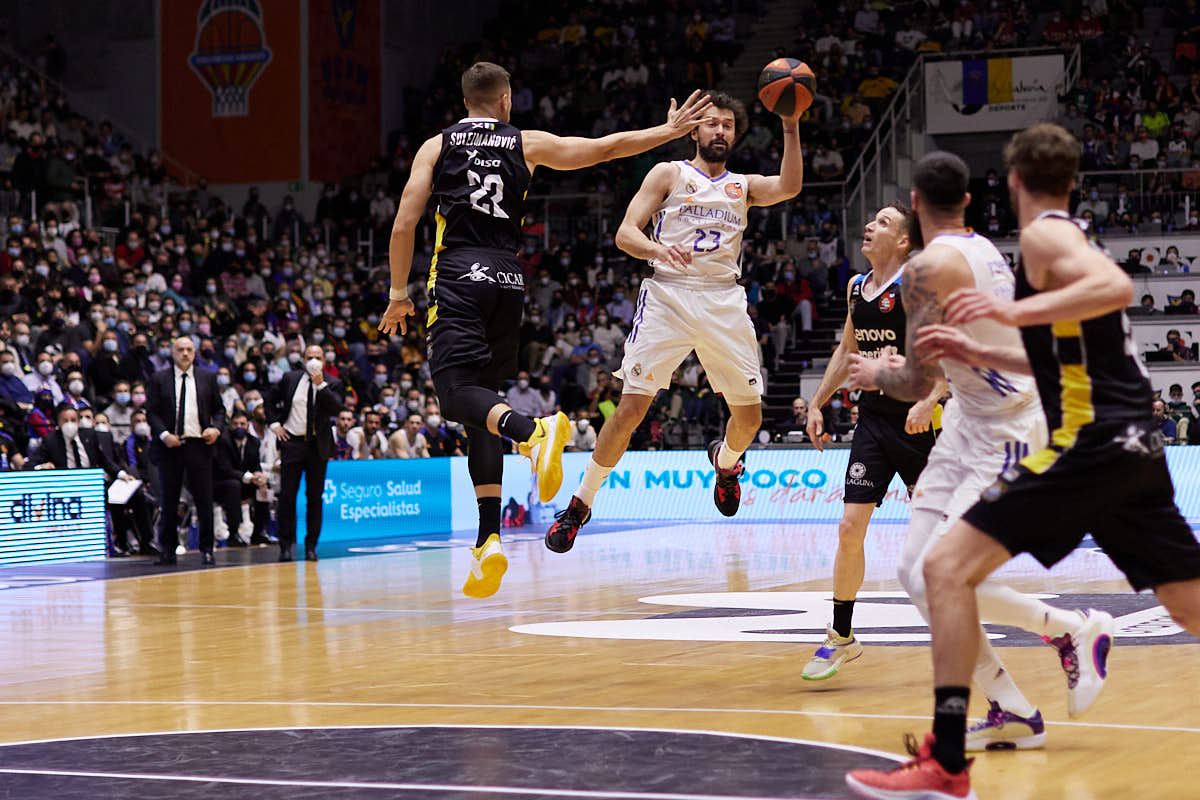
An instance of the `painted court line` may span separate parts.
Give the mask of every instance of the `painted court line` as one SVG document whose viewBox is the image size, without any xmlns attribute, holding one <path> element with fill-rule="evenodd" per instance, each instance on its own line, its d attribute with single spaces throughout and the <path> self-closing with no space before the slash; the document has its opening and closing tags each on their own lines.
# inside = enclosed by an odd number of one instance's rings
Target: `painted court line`
<svg viewBox="0 0 1200 800">
<path fill-rule="evenodd" d="M 929 720 L 929 715 L 909 715 L 779 709 L 737 708 L 701 708 L 615 706 L 611 707 L 532 704 L 470 704 L 434 703 L 294 701 L 143 700 L 0 700 L 0 706 L 76 706 L 83 705 L 114 706 L 165 705 L 176 706 L 317 707 L 442 709 L 582 711 L 630 713 L 682 713 L 733 714 L 907 720 Z M 1092 728 L 1165 732 L 1200 733 L 1200 727 L 1170 726 L 1094 722 L 1045 720 L 1047 725 Z"/>
<path fill-rule="evenodd" d="M 338 788 L 428 792 L 436 791 L 523 796 L 549 796 L 622 800 L 778 800 L 774 798 L 737 795 L 716 795 L 559 789 L 534 787 L 526 788 L 507 786 L 477 786 L 473 785 L 334 781 L 312 781 L 288 779 L 262 779 L 191 775 L 159 775 L 132 773 L 0 768 L 0 774 L 130 780 L 225 784 L 263 786 L 284 786 L 302 788 Z"/>
<path fill-rule="evenodd" d="M 163 731 L 151 732 L 105 734 L 0 743 L 0 748 L 26 745 L 153 736 L 181 736 L 195 734 L 322 730 L 389 730 L 401 728 L 481 729 L 515 730 L 620 731 L 651 732 L 747 739 L 809 745 L 875 756 L 896 761 L 905 760 L 888 752 L 859 746 L 773 735 L 700 729 L 582 725 L 488 724 L 456 723 L 399 723 L 395 724 L 354 724 L 315 726 L 276 726 Z"/>
</svg>

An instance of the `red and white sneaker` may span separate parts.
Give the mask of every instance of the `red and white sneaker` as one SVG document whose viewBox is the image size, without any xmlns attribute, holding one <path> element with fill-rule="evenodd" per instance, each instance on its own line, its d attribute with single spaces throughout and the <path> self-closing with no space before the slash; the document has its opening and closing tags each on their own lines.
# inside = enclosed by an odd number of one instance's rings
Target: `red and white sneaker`
<svg viewBox="0 0 1200 800">
<path fill-rule="evenodd" d="M 871 770 L 855 770 L 846 775 L 847 786 L 859 796 L 880 800 L 977 800 L 977 796 L 970 787 L 969 768 L 974 759 L 968 759 L 966 767 L 958 774 L 949 773 L 932 757 L 931 750 L 934 739 L 934 733 L 925 733 L 924 744 L 918 748 L 914 737 L 910 734 L 906 735 L 906 747 L 914 759 L 891 771 Z"/>
<path fill-rule="evenodd" d="M 721 469 L 718 464 L 718 454 L 722 446 L 722 439 L 717 439 L 708 444 L 708 455 L 716 473 L 713 495 L 716 507 L 724 516 L 731 517 L 736 514 L 740 506 L 740 498 L 741 494 L 739 480 L 744 471 L 744 456 L 731 469 Z"/>
</svg>

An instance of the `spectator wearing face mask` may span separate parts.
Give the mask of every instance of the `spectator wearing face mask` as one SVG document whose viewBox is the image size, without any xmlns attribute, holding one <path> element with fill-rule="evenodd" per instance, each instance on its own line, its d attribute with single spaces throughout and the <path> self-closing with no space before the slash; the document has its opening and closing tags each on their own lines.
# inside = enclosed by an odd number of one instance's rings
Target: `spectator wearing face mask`
<svg viewBox="0 0 1200 800">
<path fill-rule="evenodd" d="M 516 382 L 506 391 L 506 399 L 510 407 L 518 413 L 533 418 L 540 417 L 540 403 L 537 389 L 531 386 L 530 376 L 528 372 L 522 371 L 517 374 Z"/>
<path fill-rule="evenodd" d="M 609 315 L 613 319 L 618 320 L 624 325 L 628 326 L 632 319 L 635 309 L 634 305 L 627 296 L 623 289 L 619 288 L 614 292 L 612 300 L 608 306 Z"/>
<path fill-rule="evenodd" d="M 539 307 L 533 307 L 525 316 L 522 324 L 519 348 L 521 363 L 528 369 L 536 369 L 542 364 L 542 360 L 548 350 L 554 343 L 553 333 L 548 325 L 544 321 L 544 316 Z"/>
<path fill-rule="evenodd" d="M 132 336 L 130 351 L 121 357 L 121 372 L 129 381 L 146 381 L 152 376 L 156 369 L 149 344 L 149 339 L 145 333 L 138 332 Z"/>
<path fill-rule="evenodd" d="M 584 451 L 589 452 L 595 450 L 596 434 L 587 417 L 581 417 L 573 422 L 570 442 L 565 449 L 569 451 Z"/>
<path fill-rule="evenodd" d="M 593 328 L 593 336 L 596 343 L 604 353 L 612 357 L 618 356 L 622 350 L 622 344 L 625 338 L 625 333 L 607 311 L 602 310 L 597 315 L 595 324 Z"/>
<path fill-rule="evenodd" d="M 127 381 L 121 380 L 114 385 L 112 395 L 112 402 L 102 411 L 109 420 L 115 440 L 120 443 L 125 441 L 131 433 L 133 410 L 130 385 Z"/>
<path fill-rule="evenodd" d="M 244 411 L 232 411 L 229 428 L 218 439 L 214 470 L 214 499 L 222 507 L 229 533 L 227 546 L 239 547 L 258 543 L 265 538 L 266 519 L 255 513 L 255 500 L 258 490 L 267 488 L 268 478 L 261 468 L 259 440 L 249 433 L 249 417 Z M 246 540 L 240 534 L 240 527 L 252 528 L 252 539 Z M 244 519 L 242 503 L 249 504 L 251 519 Z"/>
<path fill-rule="evenodd" d="M 79 412 L 68 404 L 62 403 L 54 411 L 54 417 L 57 427 L 41 440 L 41 444 L 26 462 L 25 469 L 56 469 L 60 470 L 102 468 L 109 483 L 117 480 L 134 481 L 137 476 L 123 468 L 106 450 L 101 448 L 93 430 L 79 427 Z M 149 518 L 144 498 L 136 491 L 129 501 L 129 508 L 145 518 L 147 532 L 149 527 Z M 112 541 L 113 549 L 123 555 L 127 552 L 119 541 Z"/>
<path fill-rule="evenodd" d="M 590 327 L 584 327 L 579 330 L 578 343 L 571 351 L 571 355 L 582 355 L 586 359 L 589 351 L 593 349 L 600 351 L 601 358 L 603 358 L 603 353 L 594 341 L 592 331 Z"/>
<path fill-rule="evenodd" d="M 374 410 L 379 414 L 384 428 L 389 431 L 398 425 L 403 413 L 403 406 L 399 405 L 399 397 L 394 386 L 388 384 L 381 389 L 378 401 L 374 406 Z"/>
<path fill-rule="evenodd" d="M 78 352 L 82 350 L 85 341 L 91 337 L 91 333 L 83 326 L 71 323 L 65 310 L 60 308 L 54 310 L 50 317 L 48 325 L 39 336 L 36 343 L 37 351 L 51 350 L 62 352 Z"/>
<path fill-rule="evenodd" d="M 18 321 L 13 327 L 13 337 L 8 343 L 8 349 L 13 352 L 16 357 L 17 367 L 17 374 L 22 376 L 36 370 L 36 360 L 34 352 L 30 346 L 31 340 L 30 329 L 27 323 Z"/>
<path fill-rule="evenodd" d="M 116 382 L 130 378 L 122 370 L 118 335 L 115 330 L 109 329 L 102 336 L 99 349 L 88 366 L 88 378 L 98 398 L 111 398 Z"/>
<path fill-rule="evenodd" d="M 1086 190 L 1086 197 L 1076 207 L 1074 216 L 1078 217 L 1082 217 L 1085 211 L 1090 210 L 1096 219 L 1107 219 L 1109 212 L 1109 206 L 1108 202 L 1100 197 L 1098 189 L 1093 185 Z"/>
<path fill-rule="evenodd" d="M 226 411 L 227 417 L 232 414 L 235 408 L 240 401 L 240 396 L 233 383 L 231 371 L 228 367 L 221 366 L 216 369 L 217 376 L 216 378 L 219 398 Z"/>
<path fill-rule="evenodd" d="M 16 417 L 23 417 L 33 406 L 33 392 L 19 374 L 16 358 L 14 353 L 9 350 L 0 352 L 0 410 L 11 413 Z"/>
<path fill-rule="evenodd" d="M 303 366 L 286 374 L 277 385 L 270 401 L 266 404 L 272 430 L 278 438 L 281 464 L 278 514 L 280 561 L 291 561 L 297 536 L 296 499 L 302 475 L 306 480 L 307 515 L 306 521 L 305 560 L 317 561 L 316 549 L 322 526 L 323 502 L 321 498 L 327 465 L 335 452 L 330 422 L 342 407 L 341 383 L 324 375 L 324 351 L 319 345 L 310 345 L 303 353 Z"/>
<path fill-rule="evenodd" d="M 47 351 L 41 351 L 37 357 L 36 366 L 34 371 L 24 376 L 23 380 L 27 388 L 35 395 L 41 392 L 48 392 L 55 405 L 63 400 L 64 394 L 55 377 L 54 355 Z"/>
<path fill-rule="evenodd" d="M 64 397 L 64 401 L 77 409 L 90 409 L 92 404 L 86 395 L 87 386 L 84 381 L 82 372 L 75 370 L 71 370 L 67 375 L 66 383 L 67 387 L 67 392 Z"/>
<path fill-rule="evenodd" d="M 448 430 L 439 410 L 434 407 L 425 416 L 424 424 L 420 430 L 420 434 L 425 438 L 430 456 L 434 457 L 464 455 L 459 439 Z"/>
<path fill-rule="evenodd" d="M 553 388 L 550 376 L 543 374 L 538 381 L 538 398 L 539 406 L 536 416 L 541 417 L 552 415 L 559 410 L 559 406 L 557 394 Z"/>
<path fill-rule="evenodd" d="M 390 374 L 386 365 L 382 364 L 375 364 L 372 369 L 371 379 L 371 383 L 366 386 L 365 397 L 368 403 L 372 405 L 379 405 L 385 388 L 390 386 Z"/>
</svg>

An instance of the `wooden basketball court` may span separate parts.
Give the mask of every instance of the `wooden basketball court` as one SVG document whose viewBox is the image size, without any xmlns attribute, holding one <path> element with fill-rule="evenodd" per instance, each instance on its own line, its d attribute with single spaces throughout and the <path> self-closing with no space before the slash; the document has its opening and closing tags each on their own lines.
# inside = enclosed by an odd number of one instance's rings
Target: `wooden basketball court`
<svg viewBox="0 0 1200 800">
<path fill-rule="evenodd" d="M 116 578 L 102 564 L 0 569 L 0 797 L 420 797 L 764 798 L 849 796 L 840 780 L 846 768 L 881 762 L 857 747 L 898 754 L 903 733 L 928 731 L 932 700 L 928 632 L 891 577 L 905 531 L 902 525 L 875 525 L 868 537 L 868 592 L 856 611 L 856 629 L 867 648 L 863 657 L 828 682 L 805 683 L 799 671 L 824 634 L 835 525 L 663 524 L 592 526 L 566 556 L 550 553 L 534 528 L 508 535 L 509 572 L 498 595 L 480 602 L 460 594 L 469 558 L 461 539 L 412 541 L 310 563 L 274 564 L 275 550 L 217 553 L 222 568 L 201 570 L 193 553 L 175 571 L 124 561 Z M 1103 606 L 1119 619 L 1106 691 L 1083 719 L 1067 719 L 1064 678 L 1053 651 L 1010 629 L 995 629 L 1001 656 L 1048 721 L 1044 751 L 980 753 L 972 772 L 980 798 L 1195 797 L 1200 710 L 1195 684 L 1200 647 L 1170 622 L 1151 596 L 1135 596 L 1104 557 L 1083 547 L 1051 574 L 1022 559 L 1003 573 L 1016 588 L 1060 595 L 1055 604 Z M 976 695 L 973 717 L 985 710 Z"/>
</svg>

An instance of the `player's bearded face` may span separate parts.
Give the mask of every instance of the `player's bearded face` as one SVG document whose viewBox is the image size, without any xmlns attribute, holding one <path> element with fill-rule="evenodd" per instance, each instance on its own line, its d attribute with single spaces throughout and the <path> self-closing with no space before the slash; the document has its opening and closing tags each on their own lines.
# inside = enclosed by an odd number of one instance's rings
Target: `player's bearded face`
<svg viewBox="0 0 1200 800">
<path fill-rule="evenodd" d="M 725 124 L 724 120 L 705 119 L 696 130 L 699 156 L 705 161 L 711 163 L 722 163 L 726 161 L 732 142 L 733 131 L 731 125 Z"/>
</svg>

